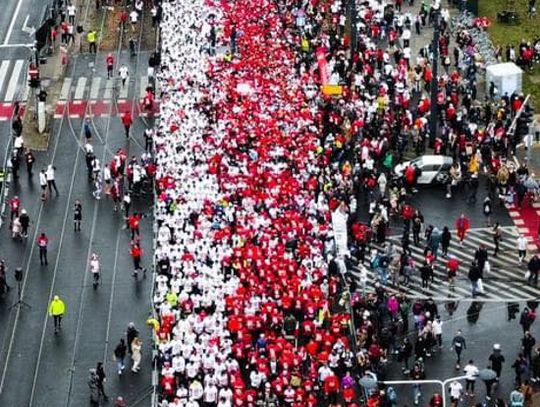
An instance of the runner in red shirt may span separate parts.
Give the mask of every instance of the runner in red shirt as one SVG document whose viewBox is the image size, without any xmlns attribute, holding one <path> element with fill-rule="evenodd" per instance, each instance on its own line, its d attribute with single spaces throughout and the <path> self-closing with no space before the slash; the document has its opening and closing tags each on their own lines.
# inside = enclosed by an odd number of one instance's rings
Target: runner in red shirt
<svg viewBox="0 0 540 407">
<path fill-rule="evenodd" d="M 139 243 L 135 241 L 131 243 L 130 255 L 131 255 L 133 260 L 134 266 L 133 276 L 137 278 L 139 270 L 147 271 L 141 267 L 142 250 L 139 244 Z"/>
<path fill-rule="evenodd" d="M 11 210 L 10 219 L 12 223 L 14 218 L 19 216 L 20 202 L 20 201 L 17 195 L 16 194 L 9 202 L 10 210 Z"/>
<path fill-rule="evenodd" d="M 447 262 L 447 269 L 448 277 L 449 289 L 453 291 L 454 289 L 454 281 L 457 274 L 457 272 L 459 268 L 459 261 L 454 257 L 450 257 L 450 258 Z"/>
<path fill-rule="evenodd" d="M 38 236 L 37 243 L 39 250 L 40 264 L 42 265 L 46 265 L 48 264 L 47 255 L 47 248 L 49 239 L 48 238 L 44 232 L 43 231 L 39 237 Z"/>
<path fill-rule="evenodd" d="M 455 226 L 457 230 L 457 235 L 459 239 L 460 244 L 462 245 L 467 231 L 470 227 L 470 222 L 468 218 L 462 213 L 458 219 L 456 221 Z"/>
<path fill-rule="evenodd" d="M 106 58 L 107 72 L 107 79 L 110 79 L 112 76 L 113 78 L 114 59 L 113 55 L 110 53 L 109 53 Z"/>
<path fill-rule="evenodd" d="M 324 381 L 323 388 L 325 396 L 329 399 L 329 404 L 333 405 L 337 403 L 337 398 L 340 385 L 338 377 L 334 374 L 330 374 L 332 375 L 327 376 Z"/>
<path fill-rule="evenodd" d="M 130 127 L 131 127 L 133 120 L 132 122 L 132 117 L 130 112 L 128 110 L 122 117 L 122 123 L 124 127 L 125 131 L 126 138 L 130 137 L 129 136 Z"/>
<path fill-rule="evenodd" d="M 135 239 L 135 235 L 139 236 L 140 234 L 139 226 L 141 218 L 142 218 L 140 214 L 136 212 L 128 218 L 128 224 L 131 231 L 131 239 Z"/>
</svg>

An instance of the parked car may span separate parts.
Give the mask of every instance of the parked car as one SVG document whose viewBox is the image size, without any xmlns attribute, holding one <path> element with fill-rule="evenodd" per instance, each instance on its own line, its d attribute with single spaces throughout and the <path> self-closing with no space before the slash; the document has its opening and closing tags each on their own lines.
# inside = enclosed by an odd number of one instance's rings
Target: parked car
<svg viewBox="0 0 540 407">
<path fill-rule="evenodd" d="M 453 161 L 453 157 L 438 155 L 423 155 L 413 160 L 401 163 L 394 167 L 394 173 L 398 176 L 402 176 L 405 169 L 410 165 L 412 165 L 419 169 L 420 173 L 417 179 L 417 184 L 420 185 L 445 184 L 449 178 L 449 171 Z"/>
</svg>

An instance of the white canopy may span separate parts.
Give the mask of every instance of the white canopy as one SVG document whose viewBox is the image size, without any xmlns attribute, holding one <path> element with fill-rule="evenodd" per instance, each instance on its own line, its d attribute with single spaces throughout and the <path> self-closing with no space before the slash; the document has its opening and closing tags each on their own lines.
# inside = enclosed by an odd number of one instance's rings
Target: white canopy
<svg viewBox="0 0 540 407">
<path fill-rule="evenodd" d="M 503 96 L 506 92 L 509 96 L 514 92 L 520 93 L 522 90 L 522 79 L 523 71 L 515 64 L 511 62 L 491 65 L 486 68 L 486 88 L 488 93 L 492 81 L 498 89 L 498 95 Z"/>
</svg>

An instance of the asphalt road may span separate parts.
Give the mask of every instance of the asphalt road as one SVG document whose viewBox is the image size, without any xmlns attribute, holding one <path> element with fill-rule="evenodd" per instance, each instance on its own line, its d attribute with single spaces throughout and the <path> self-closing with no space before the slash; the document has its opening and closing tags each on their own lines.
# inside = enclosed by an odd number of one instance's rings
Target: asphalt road
<svg viewBox="0 0 540 407">
<path fill-rule="evenodd" d="M 471 228 L 478 228 L 485 227 L 485 219 L 483 215 L 483 201 L 487 194 L 485 178 L 481 177 L 477 195 L 477 199 L 475 203 L 471 203 L 467 202 L 467 191 L 464 189 L 456 191 L 450 199 L 446 199 L 446 190 L 444 186 L 418 186 L 418 192 L 408 197 L 407 201 L 416 209 L 421 211 L 425 220 L 425 225 L 431 224 L 441 229 L 446 226 L 453 230 L 456 219 L 463 213 L 470 219 Z M 506 208 L 497 202 L 493 202 L 491 219 L 492 223 L 498 222 L 503 226 L 509 226 L 513 225 L 512 221 Z M 402 233 L 403 223 L 400 218 L 391 219 L 389 235 L 399 235 Z M 367 208 L 369 204 L 367 197 L 363 197 L 363 199 L 358 205 L 359 211 L 358 215 L 361 220 L 366 221 L 369 219 L 369 214 L 361 208 Z"/>
<path fill-rule="evenodd" d="M 31 180 L 24 169 L 19 179 L 13 188 L 12 194 L 18 194 L 32 221 L 30 236 L 25 244 L 10 239 L 8 227 L 0 229 L 3 243 L 0 247 L 0 256 L 7 260 L 9 271 L 8 281 L 13 290 L 0 302 L 0 336 L 2 352 L 0 358 L 0 406 L 86 405 L 89 393 L 87 384 L 88 370 L 102 360 L 109 378 L 105 388 L 111 396 L 122 395 L 131 403 L 148 396 L 151 382 L 150 353 L 150 331 L 143 325 L 150 311 L 151 275 L 137 283 L 131 275 L 132 262 L 128 252 L 130 238 L 120 214 L 113 211 L 113 205 L 108 199 L 94 200 L 87 179 L 84 153 L 81 148 L 83 120 L 64 115 L 63 119 L 55 120 L 48 152 L 37 154 L 36 171 L 52 162 L 57 169 L 57 183 L 60 194 L 41 204 L 37 171 Z M 114 152 L 121 147 L 129 149 L 129 156 L 141 153 L 142 134 L 145 124 L 141 119 L 136 119 L 132 128 L 135 140 L 127 141 L 119 117 L 93 119 L 99 137 L 95 136 L 93 141 L 95 153 L 104 162 L 110 161 Z M 144 341 L 142 371 L 133 376 L 128 368 L 122 378 L 118 378 L 112 356 L 113 349 L 130 321 L 135 321 Z M 141 226 L 144 265 L 149 268 L 152 250 L 152 234 L 151 199 L 134 202 L 133 209 L 148 214 Z M 60 295 L 68 307 L 61 334 L 54 336 L 52 322 L 46 313 L 48 301 L 55 294 Z M 16 300 L 16 290 L 12 275 L 14 267 L 24 268 L 23 299 L 32 307 L 9 311 L 8 306 Z M 103 283 L 94 291 L 87 267 L 89 255 L 96 251 L 101 258 Z M 35 239 L 42 230 L 49 236 L 49 266 L 40 266 Z M 74 232 L 72 222 L 72 206 L 75 199 L 80 199 L 83 205 L 83 219 L 82 232 Z M 75 57 L 73 77 L 88 75 L 88 67 L 83 58 L 79 61 Z M 100 64 L 94 74 L 106 76 L 105 67 Z"/>
<path fill-rule="evenodd" d="M 471 358 L 480 370 L 485 368 L 494 343 L 502 344 L 502 353 L 506 360 L 504 364 L 499 385 L 495 390 L 495 396 L 508 400 L 510 393 L 514 388 L 514 374 L 511 366 L 520 351 L 520 343 L 522 336 L 522 330 L 519 324 L 519 313 L 516 319 L 509 321 L 507 315 L 507 305 L 503 303 L 488 303 L 476 302 L 474 308 L 471 301 L 457 302 L 457 309 L 451 317 L 444 303 L 439 303 L 438 307 L 443 323 L 443 348 L 425 360 L 426 379 L 446 380 L 450 378 L 463 375 L 462 370 L 455 370 L 455 364 L 456 360 L 455 353 L 450 347 L 452 340 L 458 329 L 462 330 L 466 343 L 467 348 L 462 352 L 462 368 Z M 393 385 L 398 394 L 398 406 L 413 405 L 413 390 L 411 385 Z M 476 385 L 475 397 L 465 397 L 460 406 L 468 406 L 478 402 L 483 402 L 485 395 L 485 386 L 482 380 L 478 379 Z M 386 380 L 406 380 L 409 378 L 401 373 L 401 364 L 392 359 Z M 433 393 L 442 391 L 440 385 L 423 385 L 421 405 L 426 405 Z M 531 327 L 531 333 L 539 342 L 540 338 L 540 326 L 537 320 Z M 415 337 L 413 333 L 410 337 L 414 344 Z M 520 303 L 520 311 L 526 304 Z M 448 395 L 448 386 L 445 391 Z M 461 382 L 465 388 L 465 383 Z"/>
<path fill-rule="evenodd" d="M 0 13 L 0 44 L 24 44 L 33 42 L 29 32 L 23 30 L 25 22 L 27 28 L 31 27 L 38 28 L 40 24 L 46 8 L 47 1 L 39 0 L 6 0 L 2 2 L 2 13 Z"/>
</svg>

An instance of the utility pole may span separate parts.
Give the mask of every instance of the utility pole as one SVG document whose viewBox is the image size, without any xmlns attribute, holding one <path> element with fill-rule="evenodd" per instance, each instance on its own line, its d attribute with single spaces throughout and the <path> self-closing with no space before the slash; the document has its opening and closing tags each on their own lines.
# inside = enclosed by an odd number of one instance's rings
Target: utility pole
<svg viewBox="0 0 540 407">
<path fill-rule="evenodd" d="M 440 27 L 440 7 L 438 3 L 433 4 L 433 23 L 434 27 L 433 36 L 431 47 L 432 55 L 432 78 L 430 84 L 430 123 L 429 145 L 433 147 L 438 131 L 438 117 L 437 104 L 438 82 L 439 49 Z"/>
</svg>

